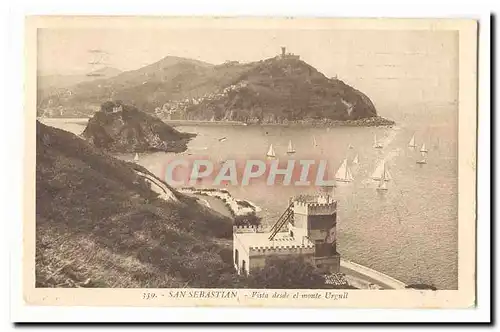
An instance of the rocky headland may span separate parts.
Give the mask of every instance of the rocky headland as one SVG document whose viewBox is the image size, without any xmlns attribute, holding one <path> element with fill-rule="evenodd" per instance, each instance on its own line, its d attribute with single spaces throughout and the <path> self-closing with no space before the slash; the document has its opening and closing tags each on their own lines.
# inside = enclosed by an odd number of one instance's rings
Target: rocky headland
<svg viewBox="0 0 500 332">
<path fill-rule="evenodd" d="M 89 119 L 87 126 L 82 134 L 83 138 L 96 147 L 106 151 L 116 153 L 145 152 L 163 151 L 168 152 L 184 152 L 187 148 L 187 144 L 195 134 L 183 133 L 178 131 L 154 116 L 138 110 L 136 107 L 118 102 L 109 101 L 101 105 L 101 110 Z"/>
</svg>

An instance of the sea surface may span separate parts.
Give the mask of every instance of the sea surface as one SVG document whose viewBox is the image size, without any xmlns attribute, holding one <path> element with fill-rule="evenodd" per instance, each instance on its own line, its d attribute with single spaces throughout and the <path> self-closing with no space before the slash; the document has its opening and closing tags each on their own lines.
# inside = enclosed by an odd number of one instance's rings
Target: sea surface
<svg viewBox="0 0 500 332">
<path fill-rule="evenodd" d="M 267 126 L 213 126 L 209 125 L 179 126 L 177 130 L 199 134 L 190 142 L 188 151 L 176 156 L 164 153 L 140 154 L 140 163 L 162 178 L 165 163 L 172 158 L 206 156 L 215 161 L 223 161 L 227 159 L 264 158 L 271 143 L 280 161 L 289 158 L 286 154 L 289 139 L 293 142 L 296 152 L 292 159 L 317 159 L 327 160 L 330 166 L 329 173 L 333 174 L 346 157 L 355 181 L 335 187 L 333 193 L 338 202 L 338 250 L 344 258 L 382 272 L 407 283 L 422 283 L 433 284 L 439 289 L 454 289 L 458 288 L 457 273 L 458 251 L 458 221 L 457 106 L 452 104 L 419 106 L 396 114 L 405 114 L 394 119 L 398 124 L 391 128 L 347 127 L 325 128 L 314 128 Z M 264 223 L 271 224 L 276 221 L 287 206 L 289 197 L 297 194 L 317 192 L 318 188 L 279 185 L 268 186 L 264 183 L 253 183 L 248 187 L 232 186 L 226 188 L 237 198 L 249 200 L 262 208 L 261 215 Z M 370 178 L 380 160 L 385 160 L 392 177 L 386 192 L 380 193 L 376 191 L 377 182 Z M 47 124 L 79 134 L 83 131 L 86 123 L 81 121 L 45 119 Z M 415 162 L 421 158 L 419 150 L 423 142 L 428 147 L 427 164 L 421 166 Z M 407 146 L 413 134 L 419 147 L 413 151 Z M 382 149 L 373 149 L 374 135 L 383 145 Z M 131 161 L 133 154 L 116 156 Z M 353 166 L 351 162 L 356 154 L 360 163 Z"/>
</svg>

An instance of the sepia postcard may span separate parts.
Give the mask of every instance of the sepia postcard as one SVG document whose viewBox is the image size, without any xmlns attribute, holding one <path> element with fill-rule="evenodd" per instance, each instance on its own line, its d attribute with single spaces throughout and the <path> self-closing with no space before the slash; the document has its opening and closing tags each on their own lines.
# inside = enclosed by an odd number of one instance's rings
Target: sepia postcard
<svg viewBox="0 0 500 332">
<path fill-rule="evenodd" d="M 26 19 L 25 144 L 23 282 L 24 302 L 39 306 L 125 306 L 206 307 L 473 308 L 476 302 L 476 129 L 477 107 L 477 21 L 466 19 L 401 19 L 134 17 L 33 16 Z"/>
</svg>

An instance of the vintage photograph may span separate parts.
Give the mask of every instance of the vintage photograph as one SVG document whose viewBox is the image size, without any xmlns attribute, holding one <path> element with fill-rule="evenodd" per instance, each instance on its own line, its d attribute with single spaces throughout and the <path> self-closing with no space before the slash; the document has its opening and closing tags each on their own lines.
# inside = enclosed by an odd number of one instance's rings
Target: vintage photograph
<svg viewBox="0 0 500 332">
<path fill-rule="evenodd" d="M 459 131 L 461 115 L 476 118 L 475 102 L 463 102 L 461 85 L 463 66 L 473 62 L 461 59 L 461 32 L 450 19 L 443 27 L 409 23 L 370 27 L 370 22 L 340 25 L 337 20 L 264 19 L 253 24 L 251 19 L 143 19 L 146 24 L 130 25 L 130 18 L 92 18 L 37 25 L 32 59 L 33 97 L 32 111 L 26 111 L 36 133 L 34 157 L 33 284 L 34 289 L 162 289 L 162 298 L 233 299 L 242 288 L 253 300 L 290 297 L 286 290 L 322 290 L 321 299 L 341 299 L 353 291 L 377 291 L 380 298 L 393 289 L 415 294 L 473 289 L 474 261 L 474 218 L 459 218 L 461 209 L 474 209 L 474 187 L 463 188 L 470 193 L 469 207 L 459 206 L 459 182 L 475 175 L 474 169 L 459 173 L 462 142 L 474 142 L 476 133 Z M 460 269 L 468 271 L 466 283 L 460 283 L 459 256 L 467 257 Z M 456 20 L 474 32 L 475 21 Z M 468 234 L 460 238 L 459 227 Z"/>
</svg>

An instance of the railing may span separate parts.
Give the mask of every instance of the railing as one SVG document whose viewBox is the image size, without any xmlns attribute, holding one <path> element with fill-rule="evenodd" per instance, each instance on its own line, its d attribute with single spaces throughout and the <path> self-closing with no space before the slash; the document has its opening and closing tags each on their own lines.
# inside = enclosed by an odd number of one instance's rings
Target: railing
<svg viewBox="0 0 500 332">
<path fill-rule="evenodd" d="M 270 231 L 271 235 L 269 236 L 269 240 L 273 240 L 276 235 L 283 227 L 293 216 L 293 211 L 292 206 L 293 208 L 293 202 L 292 202 L 283 213 L 278 220 L 272 227 Z"/>
</svg>

